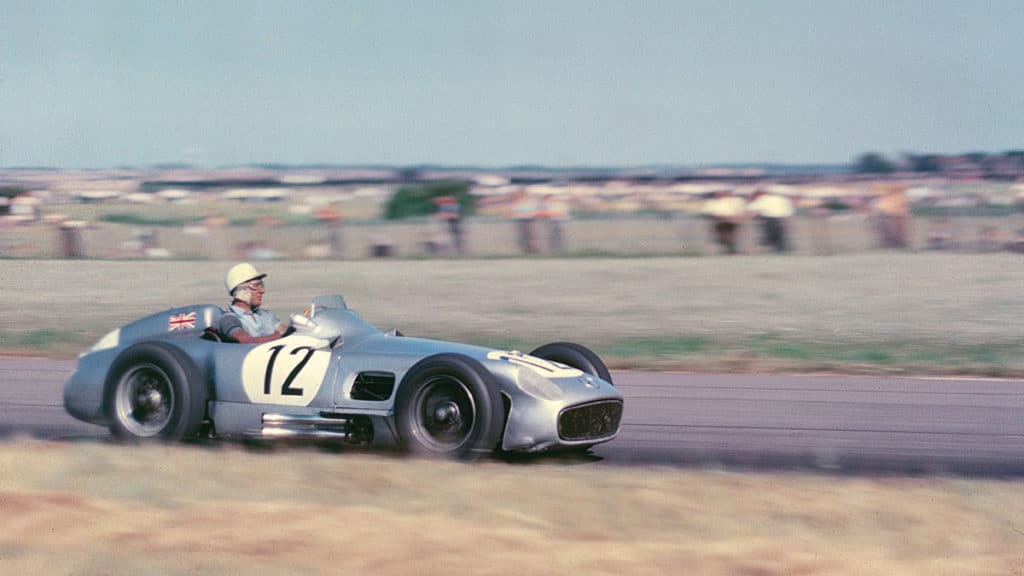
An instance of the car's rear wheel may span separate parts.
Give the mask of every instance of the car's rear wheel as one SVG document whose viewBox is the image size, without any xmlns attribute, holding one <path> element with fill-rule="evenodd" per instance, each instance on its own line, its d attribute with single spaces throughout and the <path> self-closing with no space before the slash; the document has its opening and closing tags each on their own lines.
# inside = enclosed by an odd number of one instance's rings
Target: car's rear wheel
<svg viewBox="0 0 1024 576">
<path fill-rule="evenodd" d="M 530 353 L 530 355 L 547 360 L 564 364 L 600 378 L 608 383 L 613 384 L 612 378 L 605 364 L 597 354 L 582 345 L 570 342 L 555 342 L 541 346 Z"/>
<path fill-rule="evenodd" d="M 412 367 L 403 379 L 396 400 L 396 422 L 402 447 L 415 454 L 431 457 L 470 459 L 492 452 L 499 440 L 503 423 L 503 406 L 491 375 L 479 362 L 466 356 L 455 354 L 439 354 L 420 361 Z"/>
<path fill-rule="evenodd" d="M 106 382 L 104 404 L 111 432 L 116 438 L 130 440 L 180 440 L 194 436 L 201 428 L 205 415 L 207 397 L 206 384 L 196 364 L 178 348 L 164 343 L 150 342 L 135 345 L 122 352 L 113 363 Z"/>
</svg>

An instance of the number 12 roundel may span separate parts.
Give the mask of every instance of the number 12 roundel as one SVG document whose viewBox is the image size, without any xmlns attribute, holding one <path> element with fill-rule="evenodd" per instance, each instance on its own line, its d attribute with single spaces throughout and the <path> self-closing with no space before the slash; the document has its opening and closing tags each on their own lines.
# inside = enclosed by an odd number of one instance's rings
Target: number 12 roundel
<svg viewBox="0 0 1024 576">
<path fill-rule="evenodd" d="M 256 347 L 243 359 L 242 378 L 245 392 L 250 402 L 299 406 L 307 406 L 318 393 L 329 365 L 330 351 L 322 340 L 310 337 L 294 336 L 269 342 Z"/>
</svg>

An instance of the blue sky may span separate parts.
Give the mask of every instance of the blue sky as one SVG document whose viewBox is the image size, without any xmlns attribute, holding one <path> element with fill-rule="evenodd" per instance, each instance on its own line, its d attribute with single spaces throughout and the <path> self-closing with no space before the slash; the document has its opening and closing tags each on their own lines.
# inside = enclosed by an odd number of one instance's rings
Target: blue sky
<svg viewBox="0 0 1024 576">
<path fill-rule="evenodd" d="M 1019 63 L 1024 50 L 1024 2 L 866 1 L 657 2 L 566 1 L 328 2 L 37 2 L 0 0 L 0 166 L 101 167 L 176 162 L 213 166 L 270 162 L 284 163 L 605 166 L 741 163 L 846 163 L 864 151 L 954 153 L 1024 149 L 1024 78 Z"/>
</svg>

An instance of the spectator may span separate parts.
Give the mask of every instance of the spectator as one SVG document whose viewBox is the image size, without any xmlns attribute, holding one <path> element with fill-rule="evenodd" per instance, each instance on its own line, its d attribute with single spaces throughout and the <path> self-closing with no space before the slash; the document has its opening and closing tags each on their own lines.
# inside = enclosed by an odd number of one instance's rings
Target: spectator
<svg viewBox="0 0 1024 576">
<path fill-rule="evenodd" d="M 762 245 L 769 246 L 777 252 L 784 252 L 789 250 L 787 220 L 794 214 L 794 207 L 790 199 L 782 195 L 769 193 L 759 190 L 752 197 L 747 209 L 756 215 L 762 231 L 761 241 Z"/>
<path fill-rule="evenodd" d="M 710 219 L 713 238 L 728 254 L 738 254 L 738 237 L 741 223 L 745 215 L 745 206 L 744 201 L 729 190 L 714 192 L 713 197 L 704 204 L 704 212 Z"/>
<path fill-rule="evenodd" d="M 434 201 L 437 207 L 436 212 L 436 216 L 443 221 L 447 222 L 448 229 L 451 240 L 451 244 L 455 249 L 456 253 L 460 255 L 464 254 L 465 247 L 463 237 L 461 206 L 456 198 L 452 196 L 439 196 Z"/>
<path fill-rule="evenodd" d="M 517 241 L 521 251 L 528 254 L 537 253 L 539 249 L 535 236 L 534 223 L 538 209 L 535 200 L 526 190 L 520 190 L 513 198 L 512 212 L 516 221 Z"/>
<path fill-rule="evenodd" d="M 569 211 L 567 203 L 559 197 L 551 194 L 546 194 L 542 200 L 539 215 L 546 219 L 547 229 L 548 250 L 553 253 L 560 253 L 563 249 L 564 245 L 563 224 L 569 218 Z"/>
<path fill-rule="evenodd" d="M 88 226 L 86 222 L 82 221 L 73 221 L 67 220 L 59 223 L 58 228 L 60 233 L 63 257 L 68 258 L 85 258 L 85 249 L 83 235 L 83 230 Z"/>
<path fill-rule="evenodd" d="M 905 192 L 906 186 L 899 184 L 886 184 L 878 187 L 880 194 L 874 204 L 876 215 L 876 220 L 880 243 L 883 248 L 905 248 L 909 246 L 908 235 L 909 203 Z"/>
</svg>

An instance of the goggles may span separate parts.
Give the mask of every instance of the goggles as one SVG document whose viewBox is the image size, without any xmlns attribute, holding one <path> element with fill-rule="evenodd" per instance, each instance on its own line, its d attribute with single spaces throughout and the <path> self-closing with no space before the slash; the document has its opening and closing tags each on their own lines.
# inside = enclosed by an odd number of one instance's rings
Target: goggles
<svg viewBox="0 0 1024 576">
<path fill-rule="evenodd" d="M 264 290 L 265 286 L 263 280 L 259 279 L 257 280 L 253 280 L 241 286 L 252 290 Z"/>
</svg>

